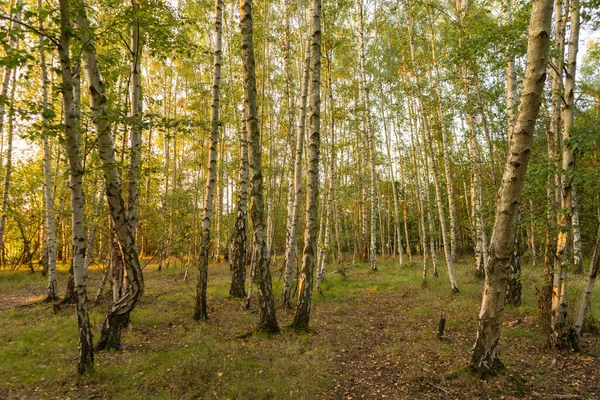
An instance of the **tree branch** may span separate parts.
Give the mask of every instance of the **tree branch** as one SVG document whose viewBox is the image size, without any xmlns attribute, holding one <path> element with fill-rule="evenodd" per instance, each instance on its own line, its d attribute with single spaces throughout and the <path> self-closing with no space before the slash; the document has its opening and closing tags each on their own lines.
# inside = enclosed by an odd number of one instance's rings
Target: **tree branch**
<svg viewBox="0 0 600 400">
<path fill-rule="evenodd" d="M 59 40 L 55 37 L 27 23 L 11 17 L 0 13 L 0 19 L 10 21 L 18 24 L 26 28 L 36 34 L 47 38 L 58 47 L 59 45 Z"/>
</svg>

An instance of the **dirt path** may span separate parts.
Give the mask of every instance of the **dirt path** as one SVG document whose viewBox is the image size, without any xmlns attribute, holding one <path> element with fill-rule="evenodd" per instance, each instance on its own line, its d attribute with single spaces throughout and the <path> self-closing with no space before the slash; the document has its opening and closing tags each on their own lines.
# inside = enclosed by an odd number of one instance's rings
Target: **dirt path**
<svg viewBox="0 0 600 400">
<path fill-rule="evenodd" d="M 337 350 L 332 359 L 336 366 L 334 384 L 324 397 L 335 399 L 525 399 L 571 398 L 576 399 L 600 399 L 600 358 L 584 353 L 553 353 L 548 350 L 540 350 L 525 341 L 501 341 L 500 354 L 508 368 L 506 374 L 483 381 L 459 371 L 468 363 L 475 321 L 458 325 L 451 325 L 445 341 L 440 341 L 434 336 L 437 325 L 437 314 L 422 315 L 412 310 L 419 306 L 419 296 L 409 290 L 399 294 L 363 291 L 361 295 L 348 301 L 346 308 L 353 311 L 339 310 L 337 315 L 331 318 L 331 325 L 341 325 L 327 332 L 328 339 Z M 593 348 L 595 343 L 584 343 L 585 348 Z M 523 326 L 524 329 L 534 329 L 534 326 Z M 509 313 L 508 318 L 517 318 Z M 587 340 L 598 340 L 592 337 Z"/>
<path fill-rule="evenodd" d="M 415 382 L 418 387 L 411 383 L 415 370 L 406 368 L 406 363 L 411 361 L 402 358 L 398 351 L 398 345 L 411 347 L 406 341 L 406 334 L 414 334 L 413 329 L 418 327 L 414 326 L 409 329 L 398 325 L 407 320 L 406 314 L 410 293 L 404 293 L 397 297 L 375 292 L 366 291 L 358 298 L 351 300 L 351 307 L 356 311 L 340 317 L 347 329 L 338 333 L 332 340 L 339 349 L 332 360 L 336 363 L 336 376 L 334 385 L 327 396 L 334 399 L 375 398 L 390 398 L 395 399 L 414 398 L 416 388 L 422 397 L 428 397 L 419 383 Z M 431 390 L 440 390 L 430 386 Z"/>
</svg>

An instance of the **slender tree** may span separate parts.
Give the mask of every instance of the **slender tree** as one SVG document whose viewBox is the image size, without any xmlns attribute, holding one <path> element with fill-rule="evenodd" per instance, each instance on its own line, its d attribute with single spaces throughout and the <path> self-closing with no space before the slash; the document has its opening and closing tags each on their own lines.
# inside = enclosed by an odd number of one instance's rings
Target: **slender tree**
<svg viewBox="0 0 600 400">
<path fill-rule="evenodd" d="M 84 50 L 83 65 L 88 86 L 90 103 L 94 125 L 98 136 L 98 151 L 100 156 L 105 183 L 105 187 L 110 213 L 119 242 L 127 275 L 129 281 L 124 294 L 118 301 L 112 304 L 102 325 L 101 336 L 97 346 L 98 351 L 107 348 L 122 349 L 121 332 L 143 293 L 144 285 L 142 270 L 135 245 L 135 240 L 129 224 L 122 191 L 122 187 L 117 163 L 115 158 L 114 143 L 111 131 L 111 121 L 107 109 L 107 101 L 101 76 L 92 33 L 88 19 L 85 2 L 81 0 L 76 0 L 72 3 L 76 6 L 77 23 L 80 29 L 79 38 Z"/>
<path fill-rule="evenodd" d="M 298 240 L 298 228 L 301 202 L 302 198 L 302 159 L 304 147 L 304 142 L 309 81 L 311 49 L 310 43 L 307 43 L 306 48 L 305 55 L 302 66 L 302 79 L 300 93 L 300 107 L 296 130 L 296 137 L 295 158 L 293 176 L 293 180 L 290 185 L 289 204 L 289 233 L 287 237 L 285 256 L 285 270 L 283 296 L 283 306 L 286 308 L 291 308 L 291 289 L 293 277 L 293 268 L 296 263 Z"/>
<path fill-rule="evenodd" d="M 308 147 L 307 194 L 305 240 L 303 252 L 302 265 L 298 286 L 298 297 L 294 319 L 291 326 L 296 331 L 308 331 L 310 317 L 313 277 L 317 253 L 317 221 L 318 211 L 320 136 L 320 74 L 321 52 L 321 0 L 312 0 L 311 15 L 312 22 L 311 29 L 310 54 L 310 83 L 309 90 L 310 108 L 309 127 L 310 131 Z"/>
<path fill-rule="evenodd" d="M 237 196 L 235 216 L 233 245 L 231 261 L 232 279 L 229 293 L 231 297 L 244 298 L 246 295 L 245 287 L 246 269 L 246 260 L 247 256 L 246 252 L 247 232 L 247 208 L 248 186 L 248 147 L 245 112 L 242 109 L 243 119 L 239 132 L 240 152 L 240 157 L 239 180 Z"/>
<path fill-rule="evenodd" d="M 567 267 L 569 263 L 567 248 L 569 241 L 570 224 L 573 213 L 573 184 L 574 180 L 576 152 L 574 146 L 568 141 L 572 136 L 572 131 L 575 102 L 575 80 L 580 24 L 580 12 L 578 0 L 571 0 L 570 6 L 571 24 L 568 52 L 568 62 L 566 68 L 565 93 L 565 100 L 563 104 L 563 140 L 560 196 L 561 212 L 558 219 L 558 230 L 554 271 L 552 302 L 552 345 L 561 348 L 568 345 L 568 335 L 566 323 L 566 317 L 568 306 L 566 288 Z"/>
<path fill-rule="evenodd" d="M 259 295 L 259 330 L 273 333 L 279 330 L 276 318 L 275 305 L 272 290 L 271 275 L 269 266 L 270 262 L 270 256 L 267 249 L 263 187 L 263 176 L 260 134 L 260 128 L 258 118 L 256 82 L 253 37 L 253 25 L 252 0 L 243 0 L 240 4 L 241 8 L 240 17 L 240 24 L 242 39 L 242 60 L 244 68 L 244 80 L 243 84 L 244 94 L 245 123 L 248 136 L 249 160 L 250 200 L 251 201 L 250 212 L 253 228 L 252 269 L 257 282 Z"/>
<path fill-rule="evenodd" d="M 57 288 L 56 253 L 56 234 L 53 190 L 51 156 L 50 152 L 49 127 L 51 111 L 48 96 L 48 89 L 49 83 L 48 70 L 46 62 L 45 39 L 42 35 L 39 35 L 40 68 L 41 72 L 42 94 L 42 103 L 43 109 L 42 116 L 43 138 L 43 160 L 44 182 L 44 202 L 45 214 L 44 219 L 46 240 L 47 244 L 45 257 L 47 261 L 48 281 L 48 292 L 47 301 L 53 301 L 58 299 Z M 38 9 L 39 27 L 40 31 L 44 31 L 42 1 L 38 0 Z"/>
<path fill-rule="evenodd" d="M 208 317 L 206 303 L 206 297 L 208 270 L 208 263 L 210 239 L 210 233 L 213 216 L 213 207 L 216 181 L 217 163 L 217 149 L 219 133 L 219 112 L 221 69 L 222 47 L 222 0 L 215 0 L 215 6 L 214 41 L 215 45 L 214 56 L 214 69 L 212 87 L 211 122 L 211 137 L 208 162 L 209 166 L 205 190 L 201 240 L 199 251 L 198 270 L 199 274 L 196 289 L 194 320 L 206 320 Z"/>
<path fill-rule="evenodd" d="M 80 141 L 76 126 L 73 92 L 73 80 L 70 53 L 70 37 L 72 33 L 69 4 L 69 0 L 60 0 L 60 31 L 59 54 L 61 67 L 63 104 L 63 114 L 65 142 L 70 168 L 70 182 L 72 217 L 72 236 L 73 254 L 72 265 L 76 297 L 76 303 L 79 337 L 79 355 L 78 370 L 80 374 L 93 367 L 94 360 L 92 334 L 88 315 L 86 286 L 87 272 L 85 265 L 84 207 L 84 197 L 82 185 L 83 177 L 83 171 L 80 153 Z"/>
<path fill-rule="evenodd" d="M 514 131 L 514 136 L 511 142 L 502 180 L 497 199 L 495 221 L 491 240 L 476 341 L 471 354 L 471 368 L 483 373 L 491 372 L 500 365 L 496 350 L 502 327 L 508 273 L 517 221 L 518 208 L 521 197 L 535 129 L 535 125 L 541 102 L 546 75 L 546 66 L 549 47 L 553 4 L 552 0 L 533 0 L 527 51 L 526 69 Z"/>
</svg>

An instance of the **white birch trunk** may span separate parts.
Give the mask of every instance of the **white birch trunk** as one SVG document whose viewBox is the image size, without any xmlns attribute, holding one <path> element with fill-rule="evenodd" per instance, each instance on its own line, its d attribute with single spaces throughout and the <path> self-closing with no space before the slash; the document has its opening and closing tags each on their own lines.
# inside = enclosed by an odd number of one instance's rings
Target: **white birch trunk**
<svg viewBox="0 0 600 400">
<path fill-rule="evenodd" d="M 249 149 L 250 211 L 253 227 L 253 245 L 252 268 L 258 284 L 259 298 L 259 330 L 270 332 L 275 332 L 279 330 L 276 319 L 274 299 L 272 292 L 271 275 L 269 267 L 270 256 L 267 251 L 263 186 L 263 174 L 259 123 L 258 118 L 255 67 L 253 38 L 252 0 L 244 0 L 240 3 L 241 9 L 240 24 L 242 39 L 242 57 L 244 68 L 244 104 L 248 137 Z"/>
<path fill-rule="evenodd" d="M 205 187 L 203 214 L 201 227 L 202 231 L 199 251 L 198 270 L 198 280 L 196 285 L 194 318 L 196 321 L 208 319 L 206 299 L 210 237 L 211 226 L 213 217 L 213 206 L 216 182 L 217 166 L 217 150 L 219 134 L 219 114 L 220 92 L 222 48 L 222 10 L 223 4 L 222 0 L 215 0 L 214 45 L 214 66 L 212 86 L 211 125 L 211 135 L 208 159 L 208 170 L 207 179 Z"/>
<path fill-rule="evenodd" d="M 58 299 L 57 288 L 56 253 L 56 234 L 53 192 L 52 188 L 53 184 L 52 179 L 53 174 L 52 170 L 49 138 L 48 134 L 49 114 L 48 88 L 49 82 L 44 45 L 45 39 L 40 35 L 39 40 L 40 63 L 42 83 L 43 127 L 43 161 L 44 183 L 44 203 L 45 213 L 44 217 L 45 227 L 45 232 L 47 239 L 47 249 L 48 291 L 47 301 L 53 301 Z M 44 28 L 42 20 L 42 0 L 38 0 L 39 24 L 39 28 L 42 32 Z"/>
<path fill-rule="evenodd" d="M 575 101 L 575 80 L 580 24 L 580 12 L 578 0 L 571 0 L 570 10 L 571 18 L 570 36 L 568 48 L 568 63 L 566 67 L 565 94 L 565 100 L 563 104 L 563 135 L 564 141 L 562 153 L 561 184 L 561 207 L 562 213 L 559 215 L 552 297 L 552 335 L 551 344 L 556 347 L 561 348 L 569 346 L 566 323 L 566 316 L 568 308 L 566 286 L 567 267 L 569 263 L 567 247 L 569 240 L 570 223 L 573 213 L 573 187 L 576 153 L 568 142 L 573 124 Z"/>
<path fill-rule="evenodd" d="M 584 286 L 576 318 L 573 327 L 578 338 L 581 336 L 582 329 L 584 324 L 585 314 L 588 307 L 593 288 L 600 268 L 600 228 L 599 226 L 590 266 L 590 270 Z"/>
<path fill-rule="evenodd" d="M 309 125 L 310 129 L 308 157 L 309 163 L 307 171 L 307 194 L 305 240 L 302 267 L 298 285 L 298 297 L 294 319 L 291 326 L 295 331 L 308 331 L 310 317 L 314 267 L 316 262 L 317 248 L 316 238 L 317 234 L 318 196 L 319 188 L 319 164 L 320 142 L 320 74 L 321 52 L 321 0 L 312 0 L 311 15 L 312 24 L 311 29 L 310 54 L 310 80 L 309 90 L 310 108 Z"/>
<path fill-rule="evenodd" d="M 83 46 L 84 57 L 83 64 L 89 92 L 90 105 L 94 124 L 98 138 L 98 149 L 105 181 L 105 189 L 111 215 L 119 241 L 129 282 L 127 289 L 123 296 L 109 308 L 107 315 L 102 326 L 101 337 L 97 346 L 99 350 L 106 348 L 123 348 L 120 338 L 121 330 L 129 321 L 129 317 L 143 293 L 144 284 L 142 271 L 135 245 L 135 239 L 131 231 L 127 215 L 117 163 L 114 154 L 114 144 L 111 132 L 111 122 L 106 109 L 107 103 L 93 39 L 89 36 L 91 32 L 87 15 L 85 2 L 81 0 L 75 0 L 77 15 L 77 24 L 82 28 L 79 39 Z"/>
<path fill-rule="evenodd" d="M 296 139 L 295 158 L 292 187 L 293 187 L 292 204 L 292 212 L 290 220 L 290 232 L 286 246 L 285 261 L 285 272 L 283 296 L 283 307 L 287 308 L 291 308 L 290 296 L 293 277 L 293 270 L 296 263 L 298 240 L 298 224 L 302 195 L 302 155 L 304 147 L 304 141 L 309 80 L 310 62 L 310 44 L 307 42 L 305 57 L 303 63 L 302 82 L 300 92 L 300 108 L 296 132 Z"/>
<path fill-rule="evenodd" d="M 495 220 L 489 252 L 489 258 L 484 287 L 476 341 L 471 354 L 471 368 L 484 374 L 492 371 L 498 365 L 497 346 L 502 328 L 508 273 L 514 242 L 518 209 L 531 150 L 535 125 L 541 102 L 546 75 L 546 67 L 550 40 L 553 0 L 533 0 L 530 28 L 524 81 L 515 125 L 514 136 L 511 142 L 502 180 L 497 199 Z"/>
<path fill-rule="evenodd" d="M 79 353 L 78 372 L 81 374 L 92 368 L 94 359 L 92 337 L 87 305 L 87 295 L 86 290 L 87 270 L 85 266 L 84 203 L 84 197 L 82 185 L 83 173 L 80 155 L 80 148 L 75 111 L 75 104 L 73 94 L 73 78 L 71 69 L 70 48 L 70 37 L 72 30 L 70 19 L 69 0 L 59 0 L 60 12 L 60 39 L 59 52 L 61 68 L 65 143 L 70 169 L 70 182 L 72 217 L 72 236 L 73 256 L 72 263 L 77 304 L 77 314 L 79 337 Z"/>
</svg>

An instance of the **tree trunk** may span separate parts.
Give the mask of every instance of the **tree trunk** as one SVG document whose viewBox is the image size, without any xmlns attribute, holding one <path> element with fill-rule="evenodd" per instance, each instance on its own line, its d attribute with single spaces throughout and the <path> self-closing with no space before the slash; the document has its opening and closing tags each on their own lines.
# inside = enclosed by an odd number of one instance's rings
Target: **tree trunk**
<svg viewBox="0 0 600 400">
<path fill-rule="evenodd" d="M 307 187 L 306 222 L 302 269 L 300 274 L 298 286 L 298 297 L 294 319 L 291 325 L 295 331 L 308 331 L 310 317 L 313 280 L 313 274 L 316 258 L 317 245 L 316 241 L 317 231 L 319 176 L 320 130 L 320 81 L 321 35 L 321 0 L 312 0 L 311 15 L 312 19 L 310 49 L 310 83 L 308 96 L 310 100 L 310 130 L 308 156 Z"/>
<path fill-rule="evenodd" d="M 0 248 L 3 252 L 6 251 L 4 241 L 4 237 L 7 215 L 9 195 L 9 191 L 12 171 L 12 160 L 14 129 L 15 102 L 16 86 L 16 76 L 18 69 L 17 68 L 10 70 L 12 75 L 12 80 L 11 89 L 9 97 L 8 130 L 7 128 L 7 147 L 5 156 L 6 160 L 6 164 L 4 166 L 4 176 L 2 198 L 0 214 Z M 2 264 L 4 264 L 4 255 L 2 258 Z"/>
<path fill-rule="evenodd" d="M 321 283 L 324 277 L 326 264 L 331 253 L 330 245 L 331 239 L 331 228 L 333 216 L 333 202 L 335 174 L 335 156 L 336 152 L 335 143 L 335 128 L 334 124 L 335 120 L 335 108 L 333 96 L 333 89 L 331 75 L 331 65 L 332 53 L 327 59 L 327 74 L 330 120 L 330 148 L 329 171 L 329 185 L 327 194 L 326 209 L 325 213 L 326 221 L 325 226 L 324 241 L 319 262 L 316 287 L 318 292 L 322 294 Z"/>
<path fill-rule="evenodd" d="M 575 150 L 568 141 L 571 138 L 575 103 L 575 80 L 580 24 L 580 13 L 578 0 L 571 0 L 571 24 L 568 55 L 568 63 L 566 67 L 565 94 L 565 100 L 563 104 L 563 136 L 564 140 L 562 154 L 561 183 L 561 212 L 558 222 L 558 232 L 556 246 L 552 299 L 552 337 L 551 344 L 556 347 L 563 348 L 569 345 L 566 322 L 567 307 L 566 284 L 567 267 L 569 263 L 568 250 L 570 224 L 573 213 L 573 185 L 575 169 L 575 161 L 576 155 Z"/>
<path fill-rule="evenodd" d="M 577 274 L 582 274 L 584 269 L 583 262 L 583 258 L 581 236 L 581 232 L 579 218 L 579 209 L 578 198 L 577 193 L 573 185 L 572 206 L 573 210 L 571 223 L 572 227 L 573 242 L 573 258 L 574 272 Z"/>
<path fill-rule="evenodd" d="M 546 75 L 546 66 L 550 40 L 553 0 L 533 0 L 529 34 L 526 67 L 519 108 L 515 125 L 514 136 L 511 142 L 503 177 L 497 199 L 495 220 L 489 253 L 489 257 L 479 318 L 477 337 L 471 356 L 471 368 L 482 373 L 489 373 L 501 364 L 498 359 L 496 349 L 501 333 L 507 282 L 518 213 L 518 209 L 531 150 L 535 125 L 541 102 Z"/>
<path fill-rule="evenodd" d="M 54 209 L 51 157 L 48 130 L 51 110 L 49 109 L 48 92 L 49 81 L 46 60 L 45 61 L 44 37 L 40 35 L 39 40 L 40 61 L 42 84 L 42 102 L 43 110 L 42 114 L 43 138 L 43 161 L 44 183 L 44 205 L 45 213 L 44 217 L 46 242 L 45 251 L 46 268 L 48 277 L 48 292 L 47 301 L 54 301 L 58 299 L 57 286 L 56 255 L 56 233 Z M 38 0 L 39 24 L 40 31 L 44 30 L 42 15 L 42 0 Z"/>
<path fill-rule="evenodd" d="M 6 156 L 0 150 L 0 167 L 2 157 L 6 157 L 6 163 L 4 167 L 5 172 L 0 217 L 0 251 L 2 251 L 1 261 L 4 265 L 4 253 L 5 249 L 4 242 L 4 237 L 6 221 L 6 214 L 8 207 L 8 192 L 10 184 L 10 179 L 12 171 L 12 158 L 14 118 L 14 106 L 16 75 L 16 68 L 10 68 L 6 65 L 4 72 L 0 98 L 5 99 L 9 99 L 9 120 L 7 136 L 7 145 Z M 10 51 L 18 47 L 18 34 L 22 25 L 15 21 L 20 21 L 21 17 L 22 0 L 18 0 L 16 4 L 16 12 L 14 16 L 14 21 L 11 21 L 9 32 L 15 33 L 10 35 L 8 43 Z M 0 101 L 0 138 L 4 138 L 3 134 L 4 120 L 6 112 L 4 101 Z M 11 76 L 12 80 L 11 92 L 8 96 L 8 90 L 11 85 Z"/>
<path fill-rule="evenodd" d="M 246 120 L 246 127 L 248 135 L 249 150 L 250 210 L 253 227 L 253 252 L 252 261 L 254 273 L 258 284 L 260 320 L 258 329 L 267 332 L 275 332 L 279 330 L 276 319 L 274 299 L 272 291 L 271 276 L 269 265 L 270 257 L 267 251 L 263 186 L 263 180 L 261 146 L 257 107 L 257 102 L 253 34 L 252 0 L 245 0 L 241 3 L 240 24 L 242 39 L 242 57 L 244 69 L 244 105 Z"/>
<path fill-rule="evenodd" d="M 84 197 L 82 185 L 83 171 L 80 156 L 80 148 L 73 94 L 73 78 L 71 69 L 70 50 L 70 37 L 72 30 L 69 12 L 69 0 L 60 0 L 60 37 L 59 54 L 61 67 L 65 142 L 70 168 L 70 181 L 72 216 L 72 237 L 73 253 L 72 264 L 77 303 L 77 313 L 79 336 L 79 353 L 78 372 L 82 374 L 93 367 L 93 342 L 87 306 L 87 295 L 86 290 L 87 270 L 84 263 L 85 259 L 84 212 Z"/>
<path fill-rule="evenodd" d="M 130 116 L 132 119 L 130 142 L 130 161 L 128 183 L 128 220 L 132 236 L 135 238 L 139 219 L 139 193 L 138 189 L 140 178 L 142 142 L 143 114 L 142 89 L 141 80 L 141 64 L 143 44 L 141 43 L 140 25 L 137 14 L 137 10 L 140 4 L 136 1 L 132 0 L 132 5 L 134 12 L 134 24 L 131 30 L 131 79 L 130 102 Z"/>
<path fill-rule="evenodd" d="M 590 269 L 582 294 L 581 299 L 573 328 L 578 338 L 581 336 L 586 311 L 588 307 L 591 295 L 600 267 L 600 226 L 599 226 L 591 262 L 590 265 Z"/>
<path fill-rule="evenodd" d="M 514 306 L 519 306 L 521 303 L 522 290 L 521 277 L 521 254 L 522 236 L 519 224 L 521 220 L 521 214 L 519 208 L 517 220 L 517 226 L 514 239 L 512 255 L 510 263 L 507 290 L 507 303 Z"/>
<path fill-rule="evenodd" d="M 110 129 L 110 118 L 106 110 L 107 100 L 104 91 L 104 85 L 101 78 L 93 37 L 90 37 L 90 28 L 84 0 L 76 0 L 77 14 L 77 23 L 82 29 L 79 38 L 84 48 L 84 69 L 89 90 L 90 104 L 93 120 L 98 138 L 98 149 L 105 181 L 105 188 L 110 212 L 115 228 L 123 256 L 125 267 L 130 284 L 122 297 L 116 303 L 112 304 L 103 323 L 100 340 L 97 345 L 97 349 L 113 348 L 118 349 L 122 348 L 120 337 L 122 328 L 129 320 L 130 313 L 134 309 L 143 293 L 144 283 L 134 239 L 128 220 L 117 163 L 115 159 L 113 138 Z"/>
<path fill-rule="evenodd" d="M 232 256 L 230 262 L 232 273 L 232 279 L 229 293 L 231 297 L 242 298 L 246 296 L 245 286 L 246 270 L 246 253 L 247 231 L 247 207 L 248 185 L 248 138 L 245 121 L 246 121 L 244 109 L 242 111 L 243 119 L 239 133 L 240 149 L 240 164 L 238 194 L 236 205 L 236 218 L 234 226 L 235 232 L 234 234 Z"/>
<path fill-rule="evenodd" d="M 421 182 L 418 165 L 419 165 L 414 137 L 415 137 L 416 123 L 413 123 L 413 117 L 414 115 L 410 101 L 407 98 L 407 108 L 409 116 L 409 126 L 411 141 L 411 149 L 413 170 L 413 174 L 415 178 L 415 191 L 419 216 L 419 227 L 421 251 L 423 255 L 422 284 L 424 287 L 427 283 L 427 252 L 425 216 L 423 197 L 421 191 Z"/>
<path fill-rule="evenodd" d="M 217 167 L 217 149 L 219 133 L 219 112 L 221 69 L 222 45 L 222 0 L 215 0 L 215 32 L 214 69 L 212 87 L 211 122 L 211 139 L 208 160 L 209 165 L 204 199 L 204 208 L 202 220 L 202 226 L 201 241 L 199 250 L 198 271 L 198 278 L 196 289 L 194 318 L 196 321 L 208 319 L 206 300 L 207 281 L 211 223 L 213 218 L 213 207 L 215 190 Z"/>
<path fill-rule="evenodd" d="M 285 259 L 285 272 L 283 296 L 283 307 L 287 308 L 291 308 L 290 294 L 293 277 L 293 270 L 296 263 L 298 240 L 298 227 L 302 194 L 302 156 L 304 145 L 305 128 L 310 65 L 310 46 L 307 42 L 305 57 L 303 63 L 299 118 L 297 122 L 296 139 L 295 160 L 293 176 L 293 181 L 290 185 L 291 194 L 290 199 L 291 208 L 290 227 L 286 248 Z"/>
</svg>

